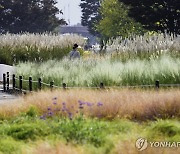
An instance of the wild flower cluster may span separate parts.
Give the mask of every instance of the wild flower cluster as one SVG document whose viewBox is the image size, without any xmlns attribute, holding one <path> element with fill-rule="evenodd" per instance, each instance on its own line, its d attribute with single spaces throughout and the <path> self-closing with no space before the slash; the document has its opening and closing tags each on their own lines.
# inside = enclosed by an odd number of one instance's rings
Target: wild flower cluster
<svg viewBox="0 0 180 154">
<path fill-rule="evenodd" d="M 51 106 L 48 107 L 46 112 L 41 116 L 40 115 L 40 119 L 45 120 L 48 118 L 52 117 L 56 115 L 61 115 L 66 116 L 71 120 L 73 120 L 73 118 L 79 116 L 83 116 L 83 109 L 88 108 L 91 112 L 93 109 L 93 107 L 97 107 L 99 108 L 103 106 L 103 103 L 101 102 L 93 103 L 89 102 L 85 102 L 81 100 L 78 100 L 78 108 L 77 108 L 73 105 L 69 107 L 68 107 L 66 102 L 62 102 L 60 106 L 57 101 L 57 97 L 55 97 L 51 100 L 53 101 Z M 100 112 L 98 115 L 99 119 L 101 116 Z"/>
</svg>

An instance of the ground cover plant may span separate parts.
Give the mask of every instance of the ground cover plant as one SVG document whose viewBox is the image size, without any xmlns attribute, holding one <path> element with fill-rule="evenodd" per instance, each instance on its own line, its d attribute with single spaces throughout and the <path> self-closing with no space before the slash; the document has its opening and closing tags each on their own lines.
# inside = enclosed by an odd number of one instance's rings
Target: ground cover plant
<svg viewBox="0 0 180 154">
<path fill-rule="evenodd" d="M 0 143 L 0 152 L 5 153 L 76 153 L 139 153 L 134 144 L 139 137 L 143 137 L 151 141 L 166 141 L 177 142 L 180 138 L 180 125 L 179 121 L 180 115 L 179 105 L 180 95 L 179 90 L 148 91 L 136 90 L 129 90 L 124 90 L 97 91 L 87 90 L 49 91 L 44 91 L 30 94 L 18 100 L 10 105 L 2 105 L 0 111 L 0 134 L 1 138 Z M 179 148 L 154 148 L 148 147 L 143 153 L 178 153 Z"/>
<path fill-rule="evenodd" d="M 0 149 L 1 153 L 60 153 L 69 154 L 73 152 L 78 153 L 98 153 L 102 154 L 107 153 L 138 153 L 137 149 L 134 146 L 137 138 L 142 136 L 150 140 L 158 139 L 172 141 L 179 141 L 180 135 L 179 121 L 175 120 L 159 120 L 155 122 L 151 122 L 143 123 L 141 126 L 134 122 L 127 120 L 101 121 L 97 119 L 81 119 L 79 118 L 71 120 L 67 119 L 58 119 L 58 117 L 48 118 L 50 119 L 42 120 L 37 118 L 33 118 L 29 116 L 18 116 L 18 117 L 10 119 L 7 121 L 1 121 L 0 132 L 1 138 L 0 143 Z M 168 148 L 164 149 L 152 148 L 148 147 L 144 152 L 149 153 L 156 153 L 161 151 L 166 154 L 171 153 L 178 153 L 180 149 L 176 148 L 172 149 Z M 165 129 L 167 131 L 161 131 Z M 173 133 L 167 133 L 173 131 Z M 128 149 L 124 148 L 128 146 Z M 154 134 L 154 132 L 158 134 Z"/>
</svg>

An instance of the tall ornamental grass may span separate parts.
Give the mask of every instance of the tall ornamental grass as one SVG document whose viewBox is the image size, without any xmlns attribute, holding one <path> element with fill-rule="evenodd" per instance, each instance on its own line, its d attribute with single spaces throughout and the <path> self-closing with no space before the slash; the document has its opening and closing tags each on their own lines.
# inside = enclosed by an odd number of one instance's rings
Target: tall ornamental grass
<svg viewBox="0 0 180 154">
<path fill-rule="evenodd" d="M 60 61 L 51 60 L 43 63 L 33 63 L 29 62 L 17 64 L 17 75 L 22 75 L 26 80 L 30 76 L 32 76 L 33 80 L 37 80 L 40 76 L 42 78 L 43 82 L 50 83 L 50 81 L 54 81 L 55 85 L 61 86 L 63 82 L 70 86 L 85 86 L 90 87 L 99 86 L 99 83 L 102 82 L 107 86 L 120 86 L 125 85 L 123 86 L 132 85 L 130 86 L 137 85 L 154 85 L 155 81 L 159 80 L 161 84 L 180 84 L 180 62 L 179 58 L 173 58 L 169 56 L 163 56 L 157 59 L 145 60 L 131 60 L 124 63 L 119 61 L 113 61 L 109 58 L 99 59 L 91 59 L 75 61 L 69 61 L 68 59 L 64 59 Z"/>
<path fill-rule="evenodd" d="M 37 62 L 46 61 L 50 59 L 60 59 L 62 58 L 69 53 L 72 48 L 73 44 L 76 43 L 80 45 L 80 46 L 84 46 L 85 40 L 80 36 L 71 34 L 71 35 L 59 35 L 49 33 L 49 34 L 44 33 L 42 34 L 32 34 L 26 33 L 24 34 L 8 34 L 0 35 L 0 63 L 11 64 L 18 63 L 16 62 L 23 61 L 33 61 Z"/>
<path fill-rule="evenodd" d="M 124 60 L 138 58 L 136 57 L 143 59 L 151 59 L 158 56 L 165 54 L 169 54 L 169 55 L 177 57 L 177 56 L 180 57 L 180 36 L 176 36 L 172 34 L 160 33 L 159 35 L 158 33 L 150 34 L 146 33 L 146 34 L 139 36 L 138 35 L 130 36 L 131 37 L 125 39 L 121 37 L 119 37 L 115 39 L 110 40 L 107 44 L 106 53 L 111 54 L 115 59 L 119 59 Z"/>
</svg>

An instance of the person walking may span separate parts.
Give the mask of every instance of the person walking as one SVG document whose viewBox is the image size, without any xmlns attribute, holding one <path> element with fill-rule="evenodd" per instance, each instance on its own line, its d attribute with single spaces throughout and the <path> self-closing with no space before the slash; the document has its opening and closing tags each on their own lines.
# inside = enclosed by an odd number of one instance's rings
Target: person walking
<svg viewBox="0 0 180 154">
<path fill-rule="evenodd" d="M 70 53 L 69 56 L 70 56 L 70 60 L 75 59 L 80 59 L 80 54 L 78 50 L 77 52 L 78 44 L 74 44 L 73 49 Z"/>
</svg>

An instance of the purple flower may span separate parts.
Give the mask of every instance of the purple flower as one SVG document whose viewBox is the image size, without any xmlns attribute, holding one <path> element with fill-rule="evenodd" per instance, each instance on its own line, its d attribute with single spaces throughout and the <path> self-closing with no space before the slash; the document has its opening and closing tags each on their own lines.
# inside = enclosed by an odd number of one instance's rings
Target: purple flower
<svg viewBox="0 0 180 154">
<path fill-rule="evenodd" d="M 62 105 L 65 106 L 66 104 L 67 103 L 63 102 Z"/>
<path fill-rule="evenodd" d="M 81 104 L 79 107 L 79 109 L 83 109 L 84 108 Z"/>
<path fill-rule="evenodd" d="M 51 100 L 57 100 L 57 97 L 55 97 Z"/>
<path fill-rule="evenodd" d="M 67 110 L 66 106 L 63 106 L 62 108 L 63 110 Z"/>
<path fill-rule="evenodd" d="M 65 107 L 63 107 L 62 110 L 64 112 L 68 112 L 68 109 Z"/>
<path fill-rule="evenodd" d="M 87 106 L 90 106 L 88 107 L 93 106 L 93 103 L 86 102 Z"/>
<path fill-rule="evenodd" d="M 80 101 L 82 100 L 77 101 L 79 102 L 79 109 L 83 109 L 84 108 L 83 105 L 87 103 Z"/>
<path fill-rule="evenodd" d="M 50 111 L 51 109 L 52 108 L 48 107 L 47 110 Z"/>
<path fill-rule="evenodd" d="M 78 103 L 81 104 L 83 102 L 80 100 L 78 100 Z"/>
<path fill-rule="evenodd" d="M 73 117 L 73 114 L 70 112 L 68 112 L 68 116 L 71 121 Z"/>
<path fill-rule="evenodd" d="M 98 101 L 97 106 L 103 106 L 103 103 L 99 102 Z"/>
<path fill-rule="evenodd" d="M 86 104 L 86 103 L 80 100 L 78 101 L 79 105 L 83 105 Z"/>
<path fill-rule="evenodd" d="M 57 105 L 57 102 L 53 102 L 54 105 Z"/>
<path fill-rule="evenodd" d="M 49 112 L 48 115 L 51 116 L 53 115 L 53 112 Z"/>
<path fill-rule="evenodd" d="M 43 115 L 39 117 L 41 118 L 39 119 L 45 120 L 47 118 L 45 117 L 47 116 Z"/>
</svg>

